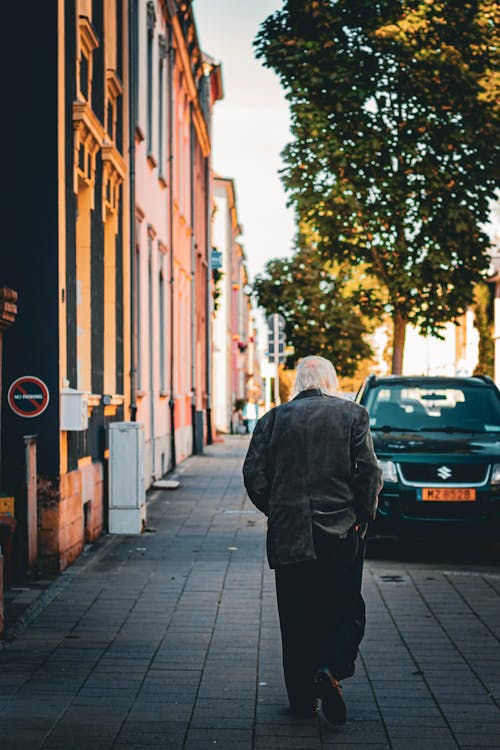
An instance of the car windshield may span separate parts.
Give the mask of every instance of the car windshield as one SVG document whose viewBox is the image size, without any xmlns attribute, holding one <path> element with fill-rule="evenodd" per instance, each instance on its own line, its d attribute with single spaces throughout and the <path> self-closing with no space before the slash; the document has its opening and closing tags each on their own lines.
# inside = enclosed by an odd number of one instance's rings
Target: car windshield
<svg viewBox="0 0 500 750">
<path fill-rule="evenodd" d="M 457 432 L 500 432 L 500 402 L 493 388 L 462 385 L 422 384 L 393 384 L 382 383 L 368 391 L 365 405 L 369 412 L 371 428 L 375 430 L 428 431 Z"/>
</svg>

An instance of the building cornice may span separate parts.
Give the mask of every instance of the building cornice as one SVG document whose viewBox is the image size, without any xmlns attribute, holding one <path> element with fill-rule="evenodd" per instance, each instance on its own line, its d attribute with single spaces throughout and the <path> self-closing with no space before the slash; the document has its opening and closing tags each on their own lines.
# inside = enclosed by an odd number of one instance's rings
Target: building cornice
<svg viewBox="0 0 500 750">
<path fill-rule="evenodd" d="M 123 87 L 121 82 L 115 70 L 110 68 L 106 72 L 106 78 L 108 90 L 113 97 L 115 99 L 123 93 Z"/>
<path fill-rule="evenodd" d="M 79 16 L 79 23 L 80 41 L 86 54 L 92 53 L 99 45 L 99 41 L 90 21 L 87 16 Z"/>
<path fill-rule="evenodd" d="M 180 59 L 187 87 L 188 98 L 193 107 L 193 121 L 204 158 L 208 156 L 211 150 L 211 146 L 208 128 L 199 99 L 198 88 L 193 74 L 191 57 L 187 47 L 186 39 L 183 32 L 178 16 L 176 14 L 172 20 L 172 27 L 176 44 L 176 48 Z"/>
</svg>

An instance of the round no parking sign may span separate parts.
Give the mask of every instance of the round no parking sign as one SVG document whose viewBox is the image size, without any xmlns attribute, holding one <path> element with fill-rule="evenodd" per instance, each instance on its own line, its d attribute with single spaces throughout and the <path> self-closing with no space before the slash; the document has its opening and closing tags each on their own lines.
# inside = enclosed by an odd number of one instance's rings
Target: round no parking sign
<svg viewBox="0 0 500 750">
<path fill-rule="evenodd" d="M 29 418 L 39 416 L 46 409 L 49 402 L 49 391 L 47 385 L 41 380 L 34 376 L 22 376 L 14 381 L 9 389 L 7 397 L 10 408 L 19 416 Z"/>
</svg>

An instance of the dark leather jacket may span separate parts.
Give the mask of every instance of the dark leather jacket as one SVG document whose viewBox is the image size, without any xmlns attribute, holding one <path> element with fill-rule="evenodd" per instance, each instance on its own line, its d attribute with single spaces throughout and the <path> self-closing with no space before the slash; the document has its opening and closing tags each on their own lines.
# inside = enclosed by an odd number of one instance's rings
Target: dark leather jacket
<svg viewBox="0 0 500 750">
<path fill-rule="evenodd" d="M 324 395 L 320 390 L 308 389 L 300 393 L 291 401 L 269 411 L 257 422 L 243 467 L 244 483 L 250 498 L 257 508 L 268 516 L 267 553 L 270 567 L 314 559 L 313 525 L 336 538 L 344 538 L 355 523 L 366 523 L 375 517 L 379 492 L 382 485 L 381 474 L 373 448 L 368 413 L 364 407 L 347 399 Z"/>
</svg>

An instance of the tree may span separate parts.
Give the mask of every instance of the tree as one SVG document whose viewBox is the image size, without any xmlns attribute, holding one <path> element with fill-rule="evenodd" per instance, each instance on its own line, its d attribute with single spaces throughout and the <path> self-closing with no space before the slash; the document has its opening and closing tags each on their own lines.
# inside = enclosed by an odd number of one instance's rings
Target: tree
<svg viewBox="0 0 500 750">
<path fill-rule="evenodd" d="M 255 277 L 254 288 L 257 300 L 267 313 L 281 313 L 286 320 L 286 339 L 295 349 L 295 359 L 311 354 L 318 354 L 332 360 L 340 375 L 354 375 L 359 363 L 371 355 L 371 349 L 366 340 L 367 320 L 363 313 L 366 308 L 373 309 L 377 299 L 377 290 L 362 273 L 358 281 L 352 279 L 345 266 L 326 264 L 314 247 L 306 245 L 302 234 L 301 239 L 302 245 L 291 259 L 273 259 L 267 262 L 264 274 Z"/>
<path fill-rule="evenodd" d="M 305 218 L 319 234 L 318 248 L 323 256 L 356 265 L 362 261 L 388 290 L 388 307 L 394 325 L 393 372 L 401 372 L 406 323 L 415 324 L 423 334 L 439 335 L 444 323 L 461 315 L 473 299 L 474 286 L 487 270 L 489 239 L 483 229 L 497 187 L 499 74 L 491 73 L 498 61 L 498 5 L 491 0 L 334 0 L 286 0 L 282 9 L 265 19 L 256 40 L 256 55 L 278 74 L 290 104 L 293 140 L 283 151 L 285 166 L 281 176 L 299 218 Z"/>
<path fill-rule="evenodd" d="M 495 374 L 495 358 L 494 327 L 492 297 L 491 287 L 486 282 L 476 285 L 474 292 L 474 324 L 479 334 L 479 342 L 478 361 L 475 369 L 474 374 L 480 374 L 487 375 L 493 378 Z"/>
</svg>

